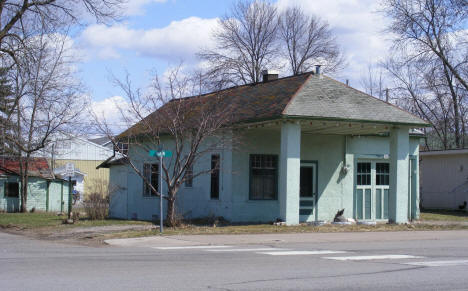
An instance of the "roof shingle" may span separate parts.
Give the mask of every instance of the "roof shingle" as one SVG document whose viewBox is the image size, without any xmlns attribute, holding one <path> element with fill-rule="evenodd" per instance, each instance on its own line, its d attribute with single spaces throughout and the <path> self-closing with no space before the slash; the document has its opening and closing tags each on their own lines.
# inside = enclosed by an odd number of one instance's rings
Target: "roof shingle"
<svg viewBox="0 0 468 291">
<path fill-rule="evenodd" d="M 309 73 L 305 73 L 300 75 L 282 78 L 268 82 L 238 86 L 200 96 L 178 99 L 188 102 L 194 98 L 206 98 L 206 100 L 214 100 L 218 106 L 230 106 L 232 113 L 231 123 L 245 123 L 257 121 L 292 117 L 376 122 L 394 124 L 403 124 L 415 127 L 429 126 L 429 123 L 394 105 L 378 99 L 326 76 Z M 123 132 L 120 137 L 141 133 L 142 127 L 137 124 Z M 170 105 L 171 101 L 147 117 L 157 121 L 158 111 Z"/>
</svg>

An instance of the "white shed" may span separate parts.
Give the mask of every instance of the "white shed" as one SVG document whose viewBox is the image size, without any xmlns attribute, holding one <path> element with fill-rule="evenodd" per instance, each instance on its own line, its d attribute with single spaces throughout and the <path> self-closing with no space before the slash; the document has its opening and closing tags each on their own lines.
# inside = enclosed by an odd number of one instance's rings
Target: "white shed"
<svg viewBox="0 0 468 291">
<path fill-rule="evenodd" d="M 456 150 L 424 151 L 420 151 L 420 199 L 422 208 L 431 209 L 449 209 L 456 210 L 463 209 L 468 212 L 468 149 L 458 149 Z"/>
</svg>

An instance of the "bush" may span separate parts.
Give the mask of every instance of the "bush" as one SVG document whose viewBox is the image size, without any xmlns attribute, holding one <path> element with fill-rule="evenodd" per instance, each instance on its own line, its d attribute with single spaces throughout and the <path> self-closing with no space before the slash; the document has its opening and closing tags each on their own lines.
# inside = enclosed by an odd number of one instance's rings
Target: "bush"
<svg viewBox="0 0 468 291">
<path fill-rule="evenodd" d="M 103 196 L 102 194 L 98 193 L 91 193 L 83 203 L 84 209 L 87 215 L 88 219 L 93 220 L 98 220 L 105 219 L 107 216 L 109 205 L 109 201 L 108 196 Z"/>
</svg>

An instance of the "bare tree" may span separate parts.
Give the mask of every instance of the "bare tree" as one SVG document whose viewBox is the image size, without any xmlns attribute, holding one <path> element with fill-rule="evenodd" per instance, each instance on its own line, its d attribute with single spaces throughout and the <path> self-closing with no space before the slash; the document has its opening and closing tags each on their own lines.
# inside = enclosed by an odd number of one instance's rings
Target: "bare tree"
<svg viewBox="0 0 468 291">
<path fill-rule="evenodd" d="M 421 64 L 426 61 L 432 64 L 427 69 L 435 69 L 437 74 L 433 76 L 438 78 L 432 82 L 435 91 L 445 90 L 444 95 L 450 96 L 451 115 L 456 147 L 463 147 L 466 127 L 465 121 L 466 117 L 461 115 L 462 109 L 468 86 L 468 48 L 467 44 L 468 36 L 465 25 L 468 13 L 468 2 L 464 0 L 387 0 L 383 1 L 384 7 L 383 11 L 392 21 L 388 31 L 396 34 L 395 49 L 399 50 L 404 56 L 405 62 L 411 62 Z M 431 75 L 428 70 L 426 76 Z M 447 106 L 448 102 L 443 104 Z"/>
<path fill-rule="evenodd" d="M 106 21 L 115 19 L 119 16 L 121 4 L 126 0 L 81 0 L 77 1 L 67 0 L 58 1 L 54 0 L 37 1 L 38 0 L 6 0 L 1 2 L 0 7 L 0 55 L 3 59 L 8 58 L 8 65 L 20 64 L 17 54 L 30 42 L 26 40 L 39 34 L 49 34 L 66 31 L 71 25 L 75 25 L 75 29 L 86 22 L 85 19 L 90 19 L 89 15 L 93 17 L 98 21 Z"/>
<path fill-rule="evenodd" d="M 382 100 L 386 100 L 388 92 L 387 90 L 385 77 L 380 66 L 376 67 L 374 64 L 370 63 L 367 68 L 367 73 L 363 74 L 360 80 L 360 83 L 365 92 L 370 95 L 378 98 Z"/>
<path fill-rule="evenodd" d="M 320 64 L 324 66 L 325 70 L 332 72 L 336 71 L 342 68 L 344 61 L 343 55 L 332 31 L 327 23 L 316 16 L 308 16 L 304 14 L 300 7 L 293 7 L 285 10 L 281 15 L 279 29 L 279 40 L 281 47 L 283 47 L 283 55 L 287 58 L 292 74 L 297 75 L 310 70 L 314 65 Z"/>
<path fill-rule="evenodd" d="M 27 201 L 28 193 L 27 189 L 30 158 L 36 153 L 47 146 L 60 131 L 66 131 L 75 126 L 74 122 L 86 104 L 81 94 L 81 83 L 74 77 L 73 62 L 73 57 L 67 46 L 67 38 L 62 35 L 55 35 L 39 35 L 35 38 L 28 39 L 28 50 L 23 52 L 18 59 L 20 63 L 11 72 L 12 85 L 17 103 L 17 111 L 9 116 L 9 120 L 14 124 L 14 134 L 6 135 L 6 139 L 13 145 L 20 161 L 21 195 L 21 212 L 27 211 Z"/>
<path fill-rule="evenodd" d="M 212 75 L 221 77 L 235 84 L 241 84 L 256 83 L 261 81 L 261 71 L 276 64 L 274 59 L 277 55 L 277 50 L 276 43 L 278 23 L 277 10 L 273 5 L 265 1 L 255 0 L 240 0 L 233 5 L 230 14 L 222 18 L 219 22 L 220 28 L 214 32 L 214 39 L 217 46 L 212 50 L 205 50 L 198 54 L 204 60 L 208 62 Z"/>
<path fill-rule="evenodd" d="M 177 68 L 171 70 L 167 77 L 167 81 L 162 83 L 156 75 L 148 93 L 143 94 L 141 89 L 134 89 L 128 76 L 123 80 L 115 79 L 117 85 L 124 93 L 130 104 L 129 108 L 121 108 L 122 119 L 129 124 L 129 128 L 115 138 L 111 130 L 111 126 L 104 121 L 98 122 L 99 129 L 111 139 L 114 146 L 130 167 L 143 181 L 145 188 L 155 196 L 161 197 L 160 190 L 150 177 L 153 169 L 144 167 L 141 161 L 148 161 L 154 163 L 160 163 L 148 156 L 149 150 L 156 150 L 163 146 L 173 151 L 173 156 L 163 161 L 161 173 L 168 193 L 162 195 L 168 205 L 166 222 L 170 226 L 177 225 L 176 206 L 176 200 L 179 189 L 185 182 L 213 171 L 213 167 L 203 168 L 193 166 L 211 154 L 233 146 L 233 141 L 230 133 L 231 115 L 231 106 L 228 96 L 223 95 L 223 91 L 202 95 L 205 90 L 205 75 L 198 73 L 185 75 Z"/>
<path fill-rule="evenodd" d="M 447 149 L 451 148 L 455 145 L 453 121 L 453 110 L 451 94 L 445 85 L 440 82 L 440 68 L 430 62 L 421 60 L 417 62 L 408 62 L 404 60 L 399 60 L 395 57 L 390 59 L 385 63 L 385 67 L 393 82 L 392 95 L 395 96 L 394 102 L 400 106 L 428 121 L 433 125 L 432 129 L 426 132 L 426 147 L 429 149 L 436 149 L 440 148 Z"/>
</svg>

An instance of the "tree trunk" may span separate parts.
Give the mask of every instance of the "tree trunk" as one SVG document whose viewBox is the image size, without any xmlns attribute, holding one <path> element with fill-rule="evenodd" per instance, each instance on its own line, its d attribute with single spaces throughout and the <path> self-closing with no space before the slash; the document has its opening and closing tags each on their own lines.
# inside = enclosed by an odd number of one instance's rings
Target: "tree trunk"
<svg viewBox="0 0 468 291">
<path fill-rule="evenodd" d="M 28 179 L 28 175 L 24 173 L 21 173 L 21 179 L 20 177 L 21 183 L 21 207 L 20 211 L 24 213 L 27 212 L 27 191 Z"/>
<path fill-rule="evenodd" d="M 175 194 L 173 190 L 169 190 L 168 193 L 167 204 L 167 208 L 166 223 L 169 227 L 173 227 L 177 226 L 178 223 L 176 213 L 175 198 Z"/>
</svg>

